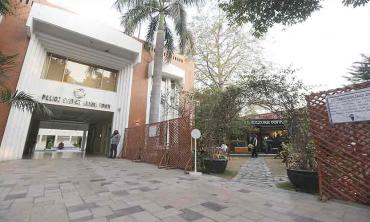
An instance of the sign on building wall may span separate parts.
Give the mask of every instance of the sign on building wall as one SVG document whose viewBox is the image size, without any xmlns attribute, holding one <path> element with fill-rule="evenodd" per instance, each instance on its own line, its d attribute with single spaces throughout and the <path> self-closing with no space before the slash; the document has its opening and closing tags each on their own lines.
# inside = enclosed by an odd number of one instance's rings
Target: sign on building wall
<svg viewBox="0 0 370 222">
<path fill-rule="evenodd" d="M 73 105 L 80 106 L 88 108 L 97 108 L 106 110 L 110 110 L 111 109 L 111 105 L 106 103 L 100 103 L 93 101 L 87 100 L 83 100 L 84 97 L 85 99 L 86 94 L 85 90 L 81 88 L 80 88 L 73 91 L 73 94 L 75 98 L 64 97 L 51 95 L 46 94 L 42 94 L 41 99 L 43 101 L 55 103 L 65 105 Z"/>
<path fill-rule="evenodd" d="M 149 137 L 156 137 L 157 135 L 157 125 L 151 125 L 153 126 L 149 126 Z"/>
<path fill-rule="evenodd" d="M 261 119 L 263 120 L 250 120 L 250 124 L 256 126 L 284 126 L 284 124 L 283 120 L 265 120 Z"/>
<path fill-rule="evenodd" d="M 331 124 L 340 123 L 355 122 L 366 121 L 370 121 L 370 88 L 365 88 L 367 89 L 358 90 L 340 94 L 326 97 L 326 102 L 329 116 L 329 120 Z"/>
</svg>

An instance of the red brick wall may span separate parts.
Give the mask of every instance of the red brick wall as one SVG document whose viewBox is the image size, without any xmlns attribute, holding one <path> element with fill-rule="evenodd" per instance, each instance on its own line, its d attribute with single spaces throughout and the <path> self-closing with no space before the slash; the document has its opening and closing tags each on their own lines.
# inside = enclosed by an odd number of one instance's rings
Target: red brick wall
<svg viewBox="0 0 370 222">
<path fill-rule="evenodd" d="M 143 49 L 141 61 L 140 63 L 134 66 L 133 75 L 132 87 L 131 92 L 131 100 L 130 105 L 129 122 L 127 126 L 132 127 L 136 126 L 136 121 L 140 125 L 145 124 L 146 120 L 146 104 L 147 100 L 148 82 L 148 69 L 149 63 L 153 60 L 149 52 Z"/>
<path fill-rule="evenodd" d="M 146 112 L 148 84 L 148 68 L 149 64 L 153 59 L 149 52 L 143 49 L 142 58 L 140 63 L 134 66 L 133 81 L 132 86 L 130 107 L 129 122 L 128 127 L 133 127 L 139 125 L 144 125 L 146 122 Z M 177 66 L 185 71 L 185 77 L 184 90 L 188 90 L 192 89 L 193 85 L 194 77 L 194 63 L 190 60 L 182 56 L 176 55 L 176 59 L 181 59 L 182 61 L 171 60 L 171 63 Z"/>
<path fill-rule="evenodd" d="M 17 6 L 13 15 L 5 16 L 0 24 L 0 50 L 3 54 L 8 55 L 13 55 L 17 54 L 16 60 L 16 64 L 13 70 L 8 73 L 8 78 L 6 84 L 8 88 L 14 91 L 16 87 L 19 77 L 20 71 L 22 66 L 26 51 L 29 41 L 26 34 L 25 24 L 31 7 L 31 5 L 23 4 L 16 0 L 12 0 L 13 6 L 15 2 L 17 2 Z M 6 105 L 0 103 L 0 141 L 1 141 L 5 128 L 10 108 Z"/>
</svg>

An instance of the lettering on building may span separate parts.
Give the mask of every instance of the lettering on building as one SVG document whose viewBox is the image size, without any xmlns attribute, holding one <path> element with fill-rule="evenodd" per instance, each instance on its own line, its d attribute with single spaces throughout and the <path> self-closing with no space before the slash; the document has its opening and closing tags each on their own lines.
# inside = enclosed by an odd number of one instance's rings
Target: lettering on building
<svg viewBox="0 0 370 222">
<path fill-rule="evenodd" d="M 95 102 L 93 101 L 77 99 L 78 98 L 71 98 L 55 96 L 43 94 L 41 98 L 42 101 L 44 101 L 61 104 L 62 105 L 72 105 L 85 107 L 92 108 L 98 108 L 103 109 L 110 110 L 111 106 L 110 104 L 100 103 Z"/>
<path fill-rule="evenodd" d="M 259 126 L 264 125 L 262 126 L 269 125 L 284 125 L 283 120 L 250 120 L 250 124 L 252 125 Z"/>
</svg>

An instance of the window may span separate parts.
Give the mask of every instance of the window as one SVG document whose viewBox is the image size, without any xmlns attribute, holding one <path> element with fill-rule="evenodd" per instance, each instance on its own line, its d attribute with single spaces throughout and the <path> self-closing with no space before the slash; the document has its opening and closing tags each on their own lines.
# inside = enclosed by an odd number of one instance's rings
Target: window
<svg viewBox="0 0 370 222">
<path fill-rule="evenodd" d="M 161 88 L 161 97 L 160 116 L 160 120 L 162 121 L 176 118 L 178 117 L 179 99 L 179 94 L 181 90 L 181 87 L 178 81 L 172 79 L 164 78 L 162 79 Z"/>
<path fill-rule="evenodd" d="M 117 71 L 92 65 L 86 64 L 55 55 L 49 53 L 46 59 L 44 66 L 42 78 L 46 79 L 69 83 L 88 87 L 106 90 L 111 91 L 116 91 L 117 75 Z"/>
<path fill-rule="evenodd" d="M 63 73 L 65 69 L 66 64 L 66 60 L 55 56 L 48 56 L 45 65 L 44 72 L 45 72 L 43 76 L 47 79 L 59 81 L 62 81 L 63 75 Z"/>
</svg>

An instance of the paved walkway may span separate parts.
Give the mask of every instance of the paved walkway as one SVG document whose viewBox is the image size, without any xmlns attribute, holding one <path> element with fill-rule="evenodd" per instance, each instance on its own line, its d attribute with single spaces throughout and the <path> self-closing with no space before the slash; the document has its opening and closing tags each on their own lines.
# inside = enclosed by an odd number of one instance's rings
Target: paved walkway
<svg viewBox="0 0 370 222">
<path fill-rule="evenodd" d="M 252 158 L 247 161 L 241 168 L 237 176 L 233 178 L 234 181 L 241 182 L 241 183 L 255 187 L 260 187 L 269 188 L 274 187 L 274 179 L 271 174 L 265 162 L 263 157 L 259 157 L 257 158 Z"/>
<path fill-rule="evenodd" d="M 272 221 L 280 221 L 284 222 L 293 221 L 299 222 L 334 221 L 369 222 L 370 210 L 368 206 L 349 204 L 332 201 L 325 203 L 319 202 L 315 196 L 271 188 L 260 188 L 208 175 L 197 177 L 186 175 L 180 170 L 169 170 L 159 169 L 153 165 L 122 160 L 114 160 L 103 158 L 92 158 L 82 159 L 74 158 L 70 159 L 21 160 L 17 161 L 0 162 L 0 222 L 41 222 L 45 221 L 60 222 L 76 222 L 81 221 L 100 222 L 163 221 L 190 222 L 229 221 L 233 222 L 240 221 L 246 222 L 257 221 L 265 222 Z"/>
</svg>

